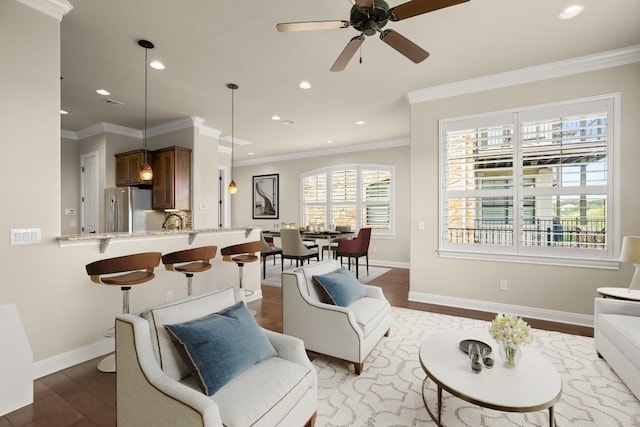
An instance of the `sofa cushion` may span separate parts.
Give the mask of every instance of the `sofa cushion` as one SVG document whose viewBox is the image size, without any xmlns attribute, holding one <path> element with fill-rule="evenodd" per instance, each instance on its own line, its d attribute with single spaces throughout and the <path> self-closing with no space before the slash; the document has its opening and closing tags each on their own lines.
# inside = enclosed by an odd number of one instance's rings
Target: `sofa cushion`
<svg viewBox="0 0 640 427">
<path fill-rule="evenodd" d="M 314 386 L 314 375 L 309 368 L 278 357 L 268 359 L 249 368 L 226 385 L 210 398 L 219 405 L 223 426 L 245 426 L 260 425 L 269 426 L 282 425 L 282 420 Z"/>
<path fill-rule="evenodd" d="M 618 314 L 600 314 L 597 326 L 599 330 L 598 332 L 606 336 L 611 342 L 615 343 L 617 349 L 631 361 L 640 361 L 640 317 Z"/>
<path fill-rule="evenodd" d="M 353 314 L 365 337 L 379 325 L 386 317 L 390 311 L 390 306 L 388 302 L 382 299 L 365 297 L 355 301 L 348 307 Z"/>
<path fill-rule="evenodd" d="M 181 380 L 191 374 L 190 368 L 185 362 L 172 342 L 168 332 L 164 327 L 165 324 L 175 324 L 202 317 L 222 310 L 234 304 L 235 302 L 233 287 L 221 290 L 197 295 L 165 304 L 143 313 L 142 317 L 149 321 L 152 344 L 155 356 L 165 374 L 176 380 Z"/>
<path fill-rule="evenodd" d="M 314 275 L 313 279 L 319 283 L 329 296 L 333 304 L 344 307 L 347 307 L 357 300 L 367 296 L 367 294 L 363 286 L 354 275 L 347 269 L 342 267 L 332 272 L 321 275 Z"/>
<path fill-rule="evenodd" d="M 275 350 L 243 302 L 240 302 L 220 312 L 179 324 L 165 325 L 186 360 L 191 366 L 192 374 L 199 380 L 199 384 L 204 393 L 211 396 L 235 377 L 257 363 L 277 355 Z"/>
</svg>

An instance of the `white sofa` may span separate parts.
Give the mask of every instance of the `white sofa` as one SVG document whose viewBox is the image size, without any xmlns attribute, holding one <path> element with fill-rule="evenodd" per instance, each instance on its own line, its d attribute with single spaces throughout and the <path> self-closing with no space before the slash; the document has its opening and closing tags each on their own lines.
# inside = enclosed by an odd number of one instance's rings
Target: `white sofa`
<svg viewBox="0 0 640 427">
<path fill-rule="evenodd" d="M 595 317 L 594 336 L 596 351 L 611 367 L 629 388 L 636 397 L 640 400 L 640 302 L 620 300 L 608 298 L 596 298 L 594 310 Z"/>
<path fill-rule="evenodd" d="M 220 311 L 236 303 L 232 288 L 194 296 L 157 307 L 139 316 L 131 314 L 116 316 L 116 347 L 117 423 L 119 427 L 166 426 L 313 426 L 317 407 L 317 377 L 315 369 L 309 360 L 301 340 L 263 329 L 278 355 L 257 363 L 236 377 L 211 396 L 207 396 L 200 390 L 170 339 L 163 325 L 179 323 Z"/>
<path fill-rule="evenodd" d="M 302 339 L 307 350 L 317 353 L 328 355 L 354 363 L 355 374 L 361 373 L 365 359 L 383 336 L 388 336 L 390 328 L 390 305 L 378 286 L 363 285 L 368 296 L 357 300 L 347 307 L 338 306 L 321 302 L 320 296 L 312 281 L 312 276 L 326 274 L 341 267 L 338 260 L 329 260 L 302 267 L 291 272 L 282 273 L 283 333 Z"/>
</svg>

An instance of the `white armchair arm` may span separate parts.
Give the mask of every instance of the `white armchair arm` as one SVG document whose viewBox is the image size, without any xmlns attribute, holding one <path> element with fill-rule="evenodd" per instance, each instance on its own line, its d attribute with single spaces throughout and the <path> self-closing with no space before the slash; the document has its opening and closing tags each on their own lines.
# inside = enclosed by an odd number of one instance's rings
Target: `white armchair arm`
<svg viewBox="0 0 640 427">
<path fill-rule="evenodd" d="M 277 352 L 279 357 L 300 365 L 308 367 L 311 371 L 315 372 L 315 368 L 309 359 L 306 353 L 303 341 L 295 337 L 274 332 L 266 329 L 262 329 L 265 334 Z"/>
<path fill-rule="evenodd" d="M 367 292 L 367 296 L 371 298 L 375 298 L 379 299 L 386 300 L 386 299 L 381 288 L 377 286 L 374 286 L 363 284 L 363 286 L 366 292 Z"/>
<path fill-rule="evenodd" d="M 598 314 L 619 314 L 640 317 L 640 303 L 633 301 L 628 301 L 609 298 L 595 298 L 595 305 L 594 312 L 596 320 Z"/>
<path fill-rule="evenodd" d="M 161 426 L 191 425 L 222 427 L 219 409 L 216 403 L 199 391 L 190 388 L 169 377 L 161 369 L 152 351 L 148 321 L 134 315 L 118 315 L 116 320 L 117 406 L 117 423 L 119 427 L 148 425 Z"/>
</svg>

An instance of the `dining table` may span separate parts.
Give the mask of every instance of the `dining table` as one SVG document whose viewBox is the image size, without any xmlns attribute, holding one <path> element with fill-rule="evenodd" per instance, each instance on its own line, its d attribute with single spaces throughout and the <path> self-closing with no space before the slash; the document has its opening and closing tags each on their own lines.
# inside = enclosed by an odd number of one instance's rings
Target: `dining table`
<svg viewBox="0 0 640 427">
<path fill-rule="evenodd" d="M 301 231 L 300 233 L 302 240 L 312 240 L 314 241 L 318 239 L 326 240 L 329 242 L 327 250 L 329 259 L 333 258 L 332 257 L 332 246 L 331 244 L 341 239 L 347 239 L 352 238 L 355 232 L 347 231 L 323 230 L 325 231 Z M 264 237 L 280 237 L 280 231 L 263 231 Z"/>
</svg>

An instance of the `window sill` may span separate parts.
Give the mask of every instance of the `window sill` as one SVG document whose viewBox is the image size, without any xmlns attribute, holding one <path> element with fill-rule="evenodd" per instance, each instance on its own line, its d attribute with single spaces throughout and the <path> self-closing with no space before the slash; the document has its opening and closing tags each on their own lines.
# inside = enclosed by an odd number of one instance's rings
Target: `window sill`
<svg viewBox="0 0 640 427">
<path fill-rule="evenodd" d="M 445 258 L 506 262 L 530 264 L 547 265 L 586 268 L 613 270 L 618 270 L 620 263 L 618 260 L 585 258 L 550 257 L 531 255 L 502 254 L 494 253 L 484 253 L 439 249 L 437 251 L 440 257 Z"/>
</svg>

